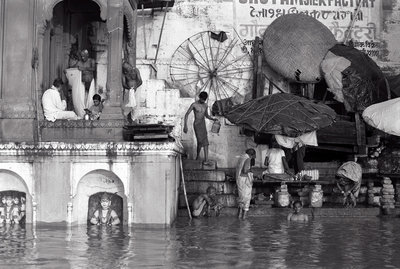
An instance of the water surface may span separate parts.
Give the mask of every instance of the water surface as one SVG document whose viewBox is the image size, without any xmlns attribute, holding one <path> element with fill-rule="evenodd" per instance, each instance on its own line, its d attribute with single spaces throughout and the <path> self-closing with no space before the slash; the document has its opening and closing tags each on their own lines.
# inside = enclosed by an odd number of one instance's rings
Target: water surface
<svg viewBox="0 0 400 269">
<path fill-rule="evenodd" d="M 225 218 L 196 219 L 192 221 L 180 218 L 172 228 L 88 227 L 39 226 L 34 230 L 28 225 L 23 229 L 8 227 L 0 227 L 0 268 L 153 268 L 400 268 L 400 234 L 398 230 L 400 219 L 358 218 L 324 218 L 313 220 L 308 223 L 289 223 L 283 218 L 277 219 L 258 217 L 241 220 Z"/>
</svg>

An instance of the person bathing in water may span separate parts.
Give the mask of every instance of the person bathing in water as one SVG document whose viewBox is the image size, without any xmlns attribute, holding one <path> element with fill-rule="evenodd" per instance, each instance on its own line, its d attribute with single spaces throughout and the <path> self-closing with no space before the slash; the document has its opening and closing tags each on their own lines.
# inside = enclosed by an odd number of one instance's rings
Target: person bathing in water
<svg viewBox="0 0 400 269">
<path fill-rule="evenodd" d="M 290 221 L 308 221 L 308 216 L 305 214 L 301 212 L 302 208 L 302 203 L 299 201 L 295 201 L 293 205 L 293 212 L 289 213 L 288 217 L 287 215 L 287 220 Z"/>
<path fill-rule="evenodd" d="M 192 216 L 195 217 L 210 216 L 212 215 L 212 211 L 214 211 L 216 216 L 219 216 L 222 205 L 218 203 L 215 202 L 217 191 L 215 187 L 209 186 L 207 189 L 205 194 L 202 194 L 197 197 L 193 202 L 192 207 Z"/>
</svg>

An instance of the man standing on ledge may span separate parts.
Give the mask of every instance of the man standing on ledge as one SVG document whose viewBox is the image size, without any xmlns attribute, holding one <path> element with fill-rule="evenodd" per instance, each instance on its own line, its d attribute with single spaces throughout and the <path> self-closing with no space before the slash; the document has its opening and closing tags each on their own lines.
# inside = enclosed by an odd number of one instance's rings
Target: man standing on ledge
<svg viewBox="0 0 400 269">
<path fill-rule="evenodd" d="M 63 83 L 62 79 L 58 78 L 55 79 L 51 88 L 45 91 L 42 97 L 42 102 L 44 113 L 45 118 L 49 121 L 53 122 L 58 119 L 76 120 L 80 118 L 72 111 L 66 111 L 67 106 L 63 92 L 61 90 Z"/>
<path fill-rule="evenodd" d="M 82 59 L 77 62 L 76 67 L 82 72 L 81 79 L 84 85 L 85 91 L 85 97 L 84 102 L 86 105 L 87 101 L 87 97 L 88 98 L 92 96 L 88 96 L 92 81 L 94 80 L 95 63 L 94 59 L 90 58 L 89 57 L 89 53 L 87 49 L 81 51 L 80 56 L 81 54 L 81 58 Z M 70 67 L 74 67 L 76 66 L 72 66 Z"/>
<path fill-rule="evenodd" d="M 199 96 L 199 100 L 191 104 L 185 115 L 184 120 L 184 128 L 183 130 L 186 134 L 188 130 L 187 123 L 187 119 L 192 110 L 194 111 L 194 121 L 193 126 L 196 137 L 197 143 L 197 151 L 196 160 L 198 160 L 200 153 L 202 147 L 204 151 L 204 160 L 203 164 L 207 165 L 212 164 L 208 160 L 208 146 L 209 144 L 207 135 L 207 131 L 205 122 L 205 118 L 213 121 L 217 121 L 217 119 L 211 117 L 208 113 L 208 107 L 206 103 L 205 103 L 209 95 L 205 92 L 200 92 Z"/>
</svg>

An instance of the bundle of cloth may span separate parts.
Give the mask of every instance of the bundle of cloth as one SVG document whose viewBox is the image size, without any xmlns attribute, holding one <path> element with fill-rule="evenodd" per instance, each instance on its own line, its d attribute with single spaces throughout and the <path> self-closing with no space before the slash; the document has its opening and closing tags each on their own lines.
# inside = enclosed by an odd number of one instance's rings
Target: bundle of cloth
<svg viewBox="0 0 400 269">
<path fill-rule="evenodd" d="M 364 53 L 352 47 L 341 44 L 337 44 L 330 49 L 326 55 L 320 66 L 326 82 L 328 86 L 328 90 L 334 94 L 334 98 L 338 101 L 343 103 L 347 112 L 357 112 L 362 113 L 368 106 L 385 101 L 389 99 L 389 91 L 383 73 L 374 61 Z"/>
</svg>

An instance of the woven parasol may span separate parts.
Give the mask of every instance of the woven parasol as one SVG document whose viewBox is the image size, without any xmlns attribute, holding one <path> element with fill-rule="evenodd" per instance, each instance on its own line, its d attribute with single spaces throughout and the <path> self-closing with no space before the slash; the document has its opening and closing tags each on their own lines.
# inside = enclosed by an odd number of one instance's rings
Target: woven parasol
<svg viewBox="0 0 400 269">
<path fill-rule="evenodd" d="M 243 104 L 232 107 L 232 109 L 224 115 L 230 121 L 235 124 L 260 133 L 278 134 L 292 137 L 296 137 L 302 134 L 320 129 L 330 125 L 335 121 L 336 114 L 331 108 L 323 104 L 294 95 L 285 93 L 278 93 L 251 100 Z"/>
</svg>

